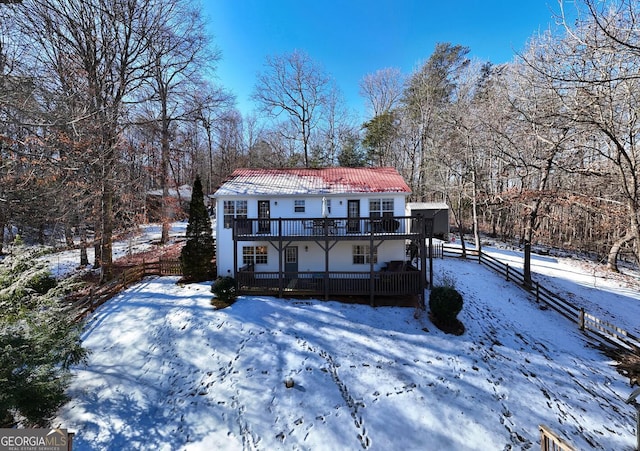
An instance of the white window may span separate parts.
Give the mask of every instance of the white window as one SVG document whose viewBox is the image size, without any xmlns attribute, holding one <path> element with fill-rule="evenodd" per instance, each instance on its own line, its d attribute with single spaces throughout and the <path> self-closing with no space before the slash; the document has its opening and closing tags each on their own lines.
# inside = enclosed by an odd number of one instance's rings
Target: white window
<svg viewBox="0 0 640 451">
<path fill-rule="evenodd" d="M 299 213 L 304 213 L 305 211 L 305 200 L 294 200 L 294 212 Z"/>
<path fill-rule="evenodd" d="M 369 205 L 370 217 L 374 218 L 383 217 L 393 217 L 394 213 L 394 199 L 369 199 Z"/>
<path fill-rule="evenodd" d="M 370 264 L 371 250 L 370 245 L 353 245 L 352 251 L 353 259 L 353 264 Z M 374 247 L 373 252 L 373 263 L 377 263 L 377 249 L 378 248 Z"/>
<path fill-rule="evenodd" d="M 267 251 L 267 246 L 244 246 L 242 252 L 243 265 L 258 264 L 268 264 Z"/>
<path fill-rule="evenodd" d="M 247 200 L 225 200 L 223 203 L 224 224 L 224 228 L 231 228 L 233 224 L 233 218 L 247 218 Z"/>
</svg>

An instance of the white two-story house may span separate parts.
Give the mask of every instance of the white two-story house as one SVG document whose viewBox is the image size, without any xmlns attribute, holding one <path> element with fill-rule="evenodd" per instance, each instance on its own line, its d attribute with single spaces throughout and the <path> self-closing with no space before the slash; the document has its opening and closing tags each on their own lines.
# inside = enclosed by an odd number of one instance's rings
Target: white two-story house
<svg viewBox="0 0 640 451">
<path fill-rule="evenodd" d="M 237 280 L 240 293 L 291 295 L 369 295 L 373 304 L 375 295 L 410 295 L 424 293 L 424 274 L 407 262 L 407 248 L 412 241 L 417 245 L 424 242 L 424 227 L 418 218 L 405 216 L 405 204 L 411 189 L 394 168 L 338 168 L 315 169 L 237 169 L 219 188 L 214 195 L 217 213 L 217 270 L 219 276 L 232 276 Z"/>
</svg>

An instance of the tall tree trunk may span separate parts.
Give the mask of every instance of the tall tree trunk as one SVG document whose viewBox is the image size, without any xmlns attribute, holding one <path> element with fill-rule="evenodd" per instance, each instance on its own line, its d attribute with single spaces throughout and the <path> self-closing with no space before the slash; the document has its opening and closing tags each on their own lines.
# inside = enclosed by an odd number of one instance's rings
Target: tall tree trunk
<svg viewBox="0 0 640 451">
<path fill-rule="evenodd" d="M 482 250 L 479 230 L 479 226 L 477 202 L 477 176 L 475 166 L 472 171 L 472 217 L 474 233 L 475 245 L 479 258 Z"/>
<path fill-rule="evenodd" d="M 113 256 L 112 252 L 113 236 L 113 189 L 110 180 L 105 180 L 102 198 L 102 231 L 100 251 L 101 253 L 102 279 L 104 281 L 110 281 L 113 277 Z"/>
<path fill-rule="evenodd" d="M 633 241 L 636 237 L 629 230 L 624 236 L 614 242 L 609 251 L 607 261 L 607 268 L 614 272 L 620 272 L 617 264 L 619 254 L 623 245 Z"/>
<path fill-rule="evenodd" d="M 3 253 L 3 246 L 5 235 L 5 222 L 2 217 L 2 215 L 0 215 L 0 255 L 4 254 Z"/>
<path fill-rule="evenodd" d="M 166 102 L 163 100 L 162 111 L 161 152 L 161 185 L 162 189 L 161 208 L 161 219 L 162 223 L 161 244 L 166 244 L 169 239 L 169 231 L 170 227 L 169 218 L 170 214 L 169 209 L 168 171 L 169 161 L 169 121 L 167 117 Z"/>
<path fill-rule="evenodd" d="M 619 254 L 621 250 L 622 246 L 635 240 L 636 244 L 635 256 L 638 261 L 640 258 L 637 249 L 640 242 L 640 225 L 638 219 L 638 209 L 634 201 L 629 201 L 628 204 L 630 223 L 629 229 L 623 237 L 614 242 L 610 249 L 607 260 L 607 268 L 612 271 L 616 272 L 620 271 L 617 264 Z"/>
<path fill-rule="evenodd" d="M 65 221 L 65 228 L 64 226 L 65 234 L 65 240 L 66 246 L 71 249 L 74 245 L 73 234 L 72 228 L 68 221 Z"/>
<path fill-rule="evenodd" d="M 523 267 L 524 271 L 524 285 L 527 289 L 532 287 L 531 262 L 531 246 L 537 223 L 538 212 L 541 201 L 540 199 L 536 199 L 530 207 L 530 212 L 526 220 L 523 237 L 524 253 L 524 263 Z"/>
<path fill-rule="evenodd" d="M 80 266 L 83 267 L 87 266 L 89 264 L 87 252 L 87 248 L 86 231 L 83 225 L 81 230 L 80 245 Z"/>
<path fill-rule="evenodd" d="M 110 281 L 113 277 L 113 256 L 112 252 L 113 242 L 114 216 L 113 204 L 114 198 L 114 189 L 112 177 L 113 170 L 116 166 L 116 154 L 115 149 L 116 143 L 116 139 L 111 137 L 110 131 L 107 131 L 107 136 L 103 141 L 106 147 L 103 151 L 105 152 L 104 165 L 102 169 L 103 176 L 102 181 L 101 212 L 101 220 L 100 261 L 102 269 L 102 281 Z"/>
<path fill-rule="evenodd" d="M 93 242 L 94 252 L 94 261 L 93 268 L 96 269 L 102 266 L 101 250 L 102 234 L 102 227 L 101 220 L 102 212 L 96 214 L 96 215 L 100 214 L 100 218 L 97 218 L 94 224 L 94 238 Z"/>
<path fill-rule="evenodd" d="M 524 238 L 524 286 L 529 289 L 533 286 L 532 282 L 531 267 L 531 246 L 533 242 L 535 232 L 539 226 L 538 217 L 541 204 L 543 200 L 544 190 L 546 189 L 548 180 L 553 166 L 554 158 L 559 150 L 558 147 L 554 147 L 548 156 L 543 167 L 541 168 L 540 179 L 537 189 L 538 194 L 533 202 L 529 205 L 530 211 L 527 217 L 523 236 Z"/>
</svg>

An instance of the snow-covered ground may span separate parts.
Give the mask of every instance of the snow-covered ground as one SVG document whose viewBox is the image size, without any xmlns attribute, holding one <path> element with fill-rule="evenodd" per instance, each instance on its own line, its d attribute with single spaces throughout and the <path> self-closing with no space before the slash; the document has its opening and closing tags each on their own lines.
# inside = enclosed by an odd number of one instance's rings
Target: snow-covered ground
<svg viewBox="0 0 640 451">
<path fill-rule="evenodd" d="M 624 402 L 632 389 L 605 356 L 591 346 L 572 323 L 550 310 L 541 310 L 525 292 L 475 262 L 449 258 L 435 261 L 436 279 L 452 278 L 466 301 L 459 317 L 467 329 L 461 337 L 444 334 L 432 325 L 424 313 L 416 319 L 414 309 L 353 305 L 312 300 L 242 297 L 228 309 L 213 310 L 209 284 L 176 285 L 176 278 L 148 278 L 105 304 L 87 321 L 83 344 L 92 351 L 87 364 L 73 369 L 76 376 L 68 393 L 73 399 L 61 409 L 53 425 L 75 431 L 74 450 L 164 449 L 169 450 L 334 450 L 338 449 L 467 450 L 537 449 L 539 442 L 538 424 L 545 424 L 580 449 L 631 450 L 635 445 L 635 410 Z M 606 277 L 584 280 L 585 266 L 547 257 L 535 265 L 556 268 L 558 272 L 539 275 L 577 299 L 598 305 L 601 298 L 608 314 L 637 328 L 640 293 L 625 284 L 605 283 Z M 289 377 L 295 382 L 292 388 L 284 386 Z M 614 310 L 622 305 L 630 314 Z M 496 249 L 505 258 L 509 253 Z"/>
<path fill-rule="evenodd" d="M 555 293 L 567 301 L 604 320 L 635 334 L 640 336 L 640 273 L 629 269 L 623 269 L 619 274 L 604 270 L 603 264 L 567 256 L 556 256 L 532 254 L 531 259 L 532 276 L 534 280 Z M 484 252 L 513 267 L 523 269 L 523 252 L 519 250 L 501 248 L 497 244 L 493 247 L 483 248 Z"/>
</svg>

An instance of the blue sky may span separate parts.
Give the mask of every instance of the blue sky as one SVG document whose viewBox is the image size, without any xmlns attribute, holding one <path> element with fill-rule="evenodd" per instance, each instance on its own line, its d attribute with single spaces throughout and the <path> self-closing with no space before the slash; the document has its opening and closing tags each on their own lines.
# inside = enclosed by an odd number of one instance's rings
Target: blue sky
<svg viewBox="0 0 640 451">
<path fill-rule="evenodd" d="M 558 10 L 557 0 L 396 0 L 384 1 L 368 0 L 203 0 L 203 5 L 215 43 L 223 55 L 216 72 L 221 84 L 236 95 L 240 111 L 245 114 L 255 107 L 249 98 L 255 86 L 257 73 L 262 70 L 266 56 L 288 53 L 296 49 L 305 51 L 335 79 L 349 107 L 363 116 L 364 101 L 359 95 L 359 82 L 364 75 L 386 67 L 397 67 L 406 75 L 430 56 L 437 42 L 449 42 L 469 47 L 472 57 L 497 64 L 512 61 L 515 51 L 521 51 L 532 34 L 554 25 L 553 12 Z"/>
</svg>

